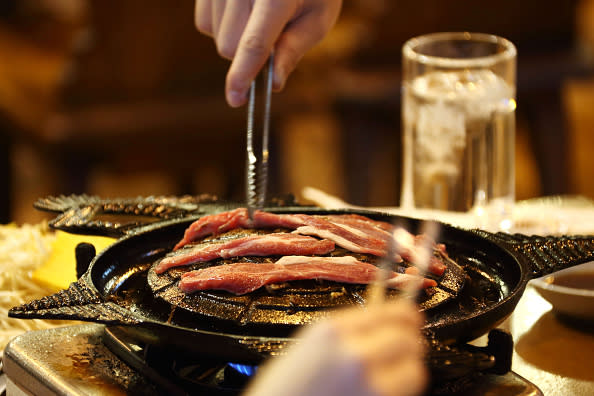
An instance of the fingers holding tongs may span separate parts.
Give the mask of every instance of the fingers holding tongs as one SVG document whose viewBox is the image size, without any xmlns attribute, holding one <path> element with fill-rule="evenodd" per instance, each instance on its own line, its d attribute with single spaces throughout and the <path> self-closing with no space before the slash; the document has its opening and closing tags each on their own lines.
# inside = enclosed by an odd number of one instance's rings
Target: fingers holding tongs
<svg viewBox="0 0 594 396">
<path fill-rule="evenodd" d="M 247 111 L 247 146 L 246 169 L 246 195 L 249 218 L 253 221 L 253 214 L 256 209 L 261 209 L 265 204 L 268 180 L 269 146 L 269 137 L 272 87 L 274 75 L 273 71 L 274 63 L 274 53 L 272 52 L 269 57 L 265 80 L 264 108 L 261 128 L 255 128 L 254 116 L 256 104 L 256 77 L 250 86 Z M 256 143 L 258 134 L 261 138 L 260 142 Z M 255 146 L 259 144 L 259 149 Z M 258 159 L 258 151 L 260 155 Z"/>
</svg>

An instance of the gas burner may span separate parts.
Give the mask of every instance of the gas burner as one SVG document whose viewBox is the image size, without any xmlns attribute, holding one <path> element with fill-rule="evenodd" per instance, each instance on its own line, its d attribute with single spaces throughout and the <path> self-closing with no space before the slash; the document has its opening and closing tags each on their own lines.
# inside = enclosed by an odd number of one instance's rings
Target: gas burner
<svg viewBox="0 0 594 396">
<path fill-rule="evenodd" d="M 206 361 L 195 356 L 183 355 L 179 353 L 173 354 L 157 346 L 142 343 L 118 327 L 105 327 L 103 335 L 103 342 L 112 352 L 152 382 L 171 395 L 207 394 L 212 395 L 238 395 L 256 371 L 257 366 L 228 362 L 220 362 L 210 359 Z"/>
<path fill-rule="evenodd" d="M 121 394 L 141 394 L 148 396 L 164 394 L 181 395 L 199 394 L 238 395 L 256 370 L 255 366 L 223 362 L 203 361 L 186 357 L 171 358 L 157 348 L 146 348 L 137 341 L 132 340 L 118 328 L 109 328 L 96 324 L 81 324 L 72 326 L 29 332 L 17 337 L 6 347 L 3 361 L 8 380 L 7 394 L 84 395 Z M 478 379 L 466 376 L 446 386 L 432 388 L 432 395 L 443 395 L 454 394 L 463 396 L 496 394 L 534 396 L 542 396 L 542 392 L 533 384 L 510 370 L 507 374 L 480 373 Z M 118 355 L 127 356 L 124 362 Z"/>
</svg>

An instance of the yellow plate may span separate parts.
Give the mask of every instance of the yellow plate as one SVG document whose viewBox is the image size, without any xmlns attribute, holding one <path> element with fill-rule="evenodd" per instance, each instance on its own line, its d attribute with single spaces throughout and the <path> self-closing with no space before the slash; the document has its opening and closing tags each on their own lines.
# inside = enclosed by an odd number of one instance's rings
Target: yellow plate
<svg viewBox="0 0 594 396">
<path fill-rule="evenodd" d="M 76 275 L 76 269 L 75 248 L 79 243 L 84 242 L 93 244 L 97 253 L 102 251 L 116 241 L 116 239 L 107 237 L 78 235 L 71 234 L 58 230 L 56 233 L 56 238 L 53 244 L 51 253 L 47 261 L 32 274 L 32 278 L 37 282 L 56 291 L 67 288 L 73 282 L 77 280 Z"/>
</svg>

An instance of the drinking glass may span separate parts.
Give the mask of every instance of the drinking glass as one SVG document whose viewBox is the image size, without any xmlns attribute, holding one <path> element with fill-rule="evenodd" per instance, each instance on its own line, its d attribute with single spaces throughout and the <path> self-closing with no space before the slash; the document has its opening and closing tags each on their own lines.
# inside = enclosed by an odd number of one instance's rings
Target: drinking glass
<svg viewBox="0 0 594 396">
<path fill-rule="evenodd" d="M 430 34 L 409 39 L 403 46 L 403 87 L 402 96 L 403 140 L 403 180 L 401 202 L 402 208 L 425 208 L 452 211 L 472 211 L 476 216 L 477 226 L 485 228 L 505 231 L 511 229 L 513 204 L 515 199 L 515 142 L 516 48 L 509 40 L 493 35 L 480 33 L 453 32 Z"/>
</svg>

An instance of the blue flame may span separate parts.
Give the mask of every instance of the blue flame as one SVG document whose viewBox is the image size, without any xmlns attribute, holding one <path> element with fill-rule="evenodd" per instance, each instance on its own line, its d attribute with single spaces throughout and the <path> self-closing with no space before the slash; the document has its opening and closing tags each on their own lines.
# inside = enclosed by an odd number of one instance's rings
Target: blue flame
<svg viewBox="0 0 594 396">
<path fill-rule="evenodd" d="M 244 375 L 249 377 L 254 376 L 256 372 L 258 367 L 256 366 L 240 364 L 232 363 L 228 363 L 229 366 L 238 372 Z"/>
</svg>

